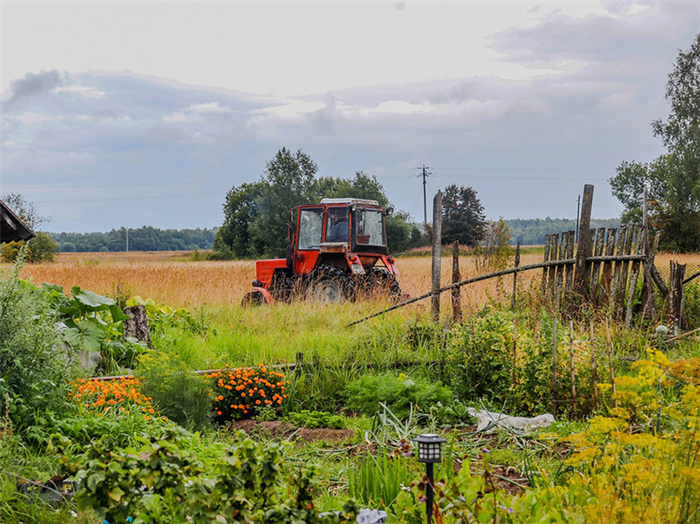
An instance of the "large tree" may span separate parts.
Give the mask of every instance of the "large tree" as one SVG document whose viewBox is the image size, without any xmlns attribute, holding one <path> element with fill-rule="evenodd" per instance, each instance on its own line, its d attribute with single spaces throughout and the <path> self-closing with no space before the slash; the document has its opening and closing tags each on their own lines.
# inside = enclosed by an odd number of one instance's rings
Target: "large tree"
<svg viewBox="0 0 700 524">
<path fill-rule="evenodd" d="M 300 150 L 294 153 L 283 147 L 267 165 L 259 181 L 234 187 L 227 193 L 224 205 L 224 223 L 218 230 L 213 249 L 223 258 L 247 258 L 265 256 L 283 256 L 287 242 L 288 210 L 301 204 L 319 202 L 323 198 L 358 198 L 373 199 L 385 206 L 390 203 L 378 179 L 358 171 L 354 178 L 316 177 L 318 168 L 311 158 Z M 390 248 L 394 251 L 405 250 L 421 234 L 406 213 L 399 213 L 387 218 L 387 235 Z"/>
<path fill-rule="evenodd" d="M 445 188 L 443 199 L 443 212 L 442 239 L 443 243 L 450 243 L 458 240 L 460 244 L 476 246 L 484 236 L 486 222 L 483 207 L 478 199 L 476 191 L 472 188 L 453 184 Z"/>
<path fill-rule="evenodd" d="M 624 204 L 623 221 L 641 223 L 642 194 L 645 185 L 649 186 L 649 210 L 651 227 L 662 232 L 661 246 L 669 250 L 685 252 L 700 250 L 700 33 L 691 47 L 687 52 L 680 52 L 667 82 L 665 97 L 671 105 L 671 112 L 666 121 L 659 120 L 652 123 L 654 135 L 662 139 L 668 152 L 649 163 L 635 162 L 622 162 L 617 168 L 617 175 L 610 180 L 613 194 Z"/>
</svg>

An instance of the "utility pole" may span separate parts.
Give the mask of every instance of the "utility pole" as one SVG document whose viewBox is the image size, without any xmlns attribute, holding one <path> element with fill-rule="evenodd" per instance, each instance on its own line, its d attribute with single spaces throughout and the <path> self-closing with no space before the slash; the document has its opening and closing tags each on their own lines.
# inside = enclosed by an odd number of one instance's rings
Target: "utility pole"
<svg viewBox="0 0 700 524">
<path fill-rule="evenodd" d="M 427 224 L 428 226 L 427 217 L 427 208 L 426 185 L 426 177 L 430 176 L 431 173 L 427 172 L 428 166 L 422 165 L 423 166 L 416 169 L 422 170 L 422 173 L 417 176 L 423 178 L 423 186 L 424 208 L 424 225 L 427 232 Z"/>
</svg>

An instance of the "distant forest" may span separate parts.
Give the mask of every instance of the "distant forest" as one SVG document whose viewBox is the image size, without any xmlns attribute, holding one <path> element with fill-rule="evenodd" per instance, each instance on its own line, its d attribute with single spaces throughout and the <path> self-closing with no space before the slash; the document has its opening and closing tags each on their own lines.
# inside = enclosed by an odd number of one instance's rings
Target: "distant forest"
<svg viewBox="0 0 700 524">
<path fill-rule="evenodd" d="M 504 220 L 510 229 L 512 245 L 519 241 L 523 245 L 543 245 L 545 242 L 545 235 L 553 233 L 558 233 L 571 230 L 576 230 L 576 220 L 562 219 L 553 219 L 548 217 L 544 219 L 524 219 Z M 591 228 L 597 228 L 601 227 L 614 228 L 619 227 L 620 223 L 620 219 L 591 219 Z"/>
<path fill-rule="evenodd" d="M 129 228 L 129 251 L 164 251 L 187 250 L 204 250 L 212 248 L 217 228 L 207 229 L 190 229 L 178 230 L 168 229 L 164 230 L 148 226 L 135 229 Z M 104 233 L 49 233 L 58 244 L 61 252 L 113 252 L 126 250 L 126 229 L 123 228 Z"/>
<path fill-rule="evenodd" d="M 129 250 L 138 251 L 208 250 L 212 248 L 217 228 L 203 229 L 165 230 L 145 226 L 137 229 L 129 229 Z M 126 251 L 126 230 L 123 228 L 104 233 L 49 233 L 58 244 L 61 252 L 93 252 Z M 545 218 L 546 219 L 523 219 L 505 220 L 510 229 L 513 244 L 519 241 L 523 245 L 531 245 L 544 244 L 546 234 L 575 230 L 577 221 L 572 220 Z M 593 219 L 591 227 L 619 227 L 620 219 Z"/>
</svg>

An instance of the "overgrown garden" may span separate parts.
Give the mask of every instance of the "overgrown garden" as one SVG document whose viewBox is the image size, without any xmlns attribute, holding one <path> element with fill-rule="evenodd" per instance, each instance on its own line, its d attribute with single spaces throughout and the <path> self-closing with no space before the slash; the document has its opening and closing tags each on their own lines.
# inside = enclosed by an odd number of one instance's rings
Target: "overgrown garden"
<svg viewBox="0 0 700 524">
<path fill-rule="evenodd" d="M 350 522 L 361 507 L 386 511 L 390 522 L 424 522 L 426 481 L 422 465 L 416 460 L 413 437 L 434 431 L 447 439 L 436 475 L 435 522 L 620 522 L 695 522 L 700 520 L 698 493 L 700 343 L 692 336 L 669 342 L 649 322 L 627 329 L 614 323 L 610 327 L 611 360 L 604 329 L 606 312 L 581 312 L 571 325 L 559 315 L 557 421 L 548 428 L 526 431 L 509 428 L 477 431 L 469 407 L 525 416 L 552 412 L 552 346 L 555 315 L 538 299 L 539 285 L 520 295 L 514 312 L 507 294 L 457 325 L 434 324 L 425 314 L 395 315 L 351 329 L 343 326 L 381 303 L 317 306 L 305 304 L 278 305 L 261 311 L 232 308 L 175 309 L 125 292 L 105 296 L 76 287 L 68 291 L 53 285 L 40 286 L 20 278 L 21 262 L 5 271 L 0 284 L 0 357 L 2 365 L 0 450 L 3 522 Z M 151 329 L 152 347 L 123 335 L 123 306 L 144 305 Z M 303 346 L 277 352 L 251 343 L 262 331 L 281 348 L 293 318 L 295 329 L 309 333 Z M 112 380 L 88 378 L 92 376 L 125 375 Z M 699 306 L 689 300 L 688 312 Z"/>
</svg>

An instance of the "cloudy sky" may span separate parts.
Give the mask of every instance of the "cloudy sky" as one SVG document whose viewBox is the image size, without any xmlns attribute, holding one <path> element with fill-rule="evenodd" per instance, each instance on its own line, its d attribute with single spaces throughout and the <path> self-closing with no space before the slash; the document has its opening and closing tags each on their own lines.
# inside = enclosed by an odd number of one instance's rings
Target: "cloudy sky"
<svg viewBox="0 0 700 524">
<path fill-rule="evenodd" d="M 489 218 L 576 217 L 576 200 L 586 182 L 595 184 L 594 215 L 601 218 L 618 216 L 621 208 L 606 183 L 622 160 L 648 161 L 663 152 L 660 141 L 652 136 L 650 123 L 669 114 L 663 88 L 679 49 L 688 49 L 700 30 L 700 0 L 681 2 L 355 2 L 350 3 L 118 2 L 1 2 L 1 90 L 2 103 L 0 195 L 19 191 L 52 221 L 45 228 L 52 231 L 98 231 L 147 225 L 163 228 L 210 227 L 221 225 L 224 194 L 234 185 L 257 180 L 278 148 L 302 149 L 318 163 L 321 175 L 348 177 L 361 170 L 376 176 L 395 205 L 422 221 L 422 187 L 417 166 L 430 166 L 429 195 L 451 183 L 475 187 Z"/>
</svg>

